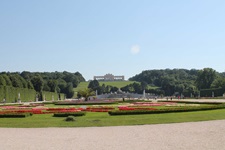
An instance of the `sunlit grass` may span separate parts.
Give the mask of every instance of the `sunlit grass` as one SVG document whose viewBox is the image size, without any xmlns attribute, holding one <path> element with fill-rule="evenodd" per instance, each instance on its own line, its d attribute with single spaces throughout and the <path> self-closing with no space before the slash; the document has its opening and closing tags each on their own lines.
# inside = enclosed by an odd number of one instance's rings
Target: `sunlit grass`
<svg viewBox="0 0 225 150">
<path fill-rule="evenodd" d="M 212 120 L 218 120 L 225 119 L 225 109 L 221 109 L 217 110 L 202 111 L 188 112 L 177 113 L 157 114 L 135 115 L 110 116 L 108 113 L 100 112 L 87 112 L 85 116 L 80 117 L 76 117 L 76 121 L 72 122 L 67 122 L 63 120 L 66 118 L 57 117 L 53 117 L 53 115 L 51 114 L 34 115 L 30 117 L 24 118 L 1 118 L 0 121 L 0 127 L 26 128 L 53 127 L 89 127 L 98 126 L 96 127 L 105 126 L 116 126 L 133 125 L 156 124 L 172 123 L 187 122 L 203 121 Z"/>
</svg>

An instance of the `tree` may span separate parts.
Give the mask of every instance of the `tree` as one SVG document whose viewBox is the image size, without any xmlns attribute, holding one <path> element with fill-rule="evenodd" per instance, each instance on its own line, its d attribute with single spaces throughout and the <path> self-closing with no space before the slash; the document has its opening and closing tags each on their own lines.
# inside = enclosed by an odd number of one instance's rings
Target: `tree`
<svg viewBox="0 0 225 150">
<path fill-rule="evenodd" d="M 65 93 L 65 90 L 67 85 L 66 81 L 62 79 L 58 79 L 57 83 L 58 81 L 58 86 L 60 90 L 60 92 Z"/>
<path fill-rule="evenodd" d="M 220 78 L 215 79 L 213 83 L 211 84 L 211 88 L 221 88 L 225 90 L 225 78 L 224 77 L 220 77 Z"/>
<path fill-rule="evenodd" d="M 145 90 L 146 89 L 148 85 L 147 82 L 143 81 L 141 83 L 142 90 Z"/>
<path fill-rule="evenodd" d="M 165 95 L 168 96 L 170 96 L 174 94 L 175 92 L 175 84 L 176 86 L 175 81 L 176 81 L 174 77 L 166 76 L 162 78 L 162 82 L 161 85 L 162 90 L 166 91 L 165 92 Z"/>
<path fill-rule="evenodd" d="M 8 75 L 7 74 L 3 74 L 2 76 L 5 80 L 6 84 L 6 86 L 12 86 L 12 83 Z"/>
<path fill-rule="evenodd" d="M 90 81 L 90 82 L 88 86 L 88 88 L 92 89 L 94 91 L 99 89 L 100 85 L 98 81 L 97 80 L 94 80 Z"/>
<path fill-rule="evenodd" d="M 197 78 L 195 84 L 196 82 L 196 86 L 199 88 L 197 89 L 206 89 L 210 88 L 211 84 L 212 84 L 216 77 L 216 71 L 211 68 L 204 68 L 204 69 L 199 71 L 198 74 Z"/>
<path fill-rule="evenodd" d="M 78 73 L 75 73 L 75 74 L 64 71 L 63 73 L 64 75 L 63 79 L 68 83 L 71 82 L 73 83 L 73 86 L 74 88 L 78 86 L 78 84 L 82 81 L 78 80 L 81 79 L 83 82 L 82 78 L 83 79 L 82 75 Z"/>
<path fill-rule="evenodd" d="M 2 76 L 1 74 L 0 77 L 0 85 L 6 86 L 4 85 L 6 85 L 6 81 L 5 80 Z"/>
<path fill-rule="evenodd" d="M 78 91 L 78 96 L 79 98 L 84 97 L 85 99 L 85 101 L 87 101 L 89 97 L 90 96 L 94 96 L 95 94 L 95 93 L 92 89 L 88 88 L 81 90 Z"/>
<path fill-rule="evenodd" d="M 45 82 L 43 86 L 43 91 L 49 91 L 50 93 L 51 90 L 47 83 Z"/>
<path fill-rule="evenodd" d="M 43 88 L 44 84 L 43 78 L 39 75 L 34 76 L 31 80 L 32 84 L 33 84 L 34 88 L 37 92 L 41 92 Z"/>
<path fill-rule="evenodd" d="M 22 83 L 18 74 L 11 74 L 10 77 L 11 83 L 12 81 L 12 86 L 15 87 L 23 88 L 23 83 Z"/>
<path fill-rule="evenodd" d="M 28 89 L 34 89 L 34 87 L 31 81 L 29 80 L 28 79 L 27 84 Z"/>
<path fill-rule="evenodd" d="M 65 93 L 67 98 L 72 98 L 74 94 L 73 85 L 71 82 L 69 83 L 68 83 L 65 89 L 64 93 Z"/>
<path fill-rule="evenodd" d="M 58 86 L 58 84 L 56 80 L 49 80 L 47 84 L 50 89 L 51 92 L 56 92 L 56 90 Z"/>
</svg>

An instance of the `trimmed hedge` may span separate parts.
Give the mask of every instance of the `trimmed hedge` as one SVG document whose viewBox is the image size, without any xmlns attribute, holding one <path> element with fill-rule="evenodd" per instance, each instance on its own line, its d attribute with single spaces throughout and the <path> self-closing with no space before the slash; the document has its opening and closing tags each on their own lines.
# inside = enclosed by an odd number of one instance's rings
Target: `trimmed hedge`
<svg viewBox="0 0 225 150">
<path fill-rule="evenodd" d="M 0 102 L 2 102 L 4 98 L 6 99 L 6 103 L 8 103 L 17 102 L 18 98 L 18 94 L 20 93 L 20 98 L 22 101 L 23 102 L 34 101 L 36 96 L 36 91 L 34 89 L 20 88 L 13 87 L 7 86 L 0 86 Z"/>
<path fill-rule="evenodd" d="M 77 117 L 78 116 L 82 116 L 86 115 L 86 112 L 79 111 L 81 112 L 75 112 L 61 113 L 54 113 L 53 117 L 64 117 L 73 116 Z"/>
<path fill-rule="evenodd" d="M 64 94 L 60 93 L 62 94 L 54 93 L 56 92 L 51 92 L 43 91 L 42 94 L 42 98 L 44 101 L 44 96 L 46 101 L 50 101 L 55 100 L 55 101 L 63 98 L 64 100 Z"/>
<path fill-rule="evenodd" d="M 215 88 L 213 89 L 201 89 L 200 92 L 200 96 L 203 97 L 212 97 L 212 92 L 214 92 L 214 97 L 223 96 L 224 92 L 225 92 L 223 88 Z"/>
<path fill-rule="evenodd" d="M 28 117 L 34 115 L 31 113 L 14 113 L 12 114 L 0 114 L 0 118 L 23 118 Z"/>
<path fill-rule="evenodd" d="M 118 102 L 117 101 L 109 102 L 101 101 L 103 102 L 97 101 L 96 102 L 94 101 L 89 102 L 91 101 L 82 102 L 70 101 L 59 101 L 61 102 L 56 102 L 55 105 L 101 105 L 114 104 L 118 104 Z"/>
<path fill-rule="evenodd" d="M 183 112 L 198 111 L 209 110 L 220 109 L 224 109 L 225 107 L 224 103 L 219 105 L 208 106 L 192 107 L 188 107 L 184 108 L 184 107 L 171 108 L 165 109 L 149 110 L 130 110 L 126 111 L 122 110 L 109 111 L 108 114 L 111 115 L 130 115 L 147 114 L 153 114 L 168 113 Z"/>
<path fill-rule="evenodd" d="M 193 104 L 209 104 L 216 105 L 221 104 L 225 104 L 224 102 L 218 102 L 214 101 L 216 102 L 208 101 L 210 102 L 204 101 L 185 101 L 181 100 L 183 101 L 175 100 L 171 101 L 161 100 L 157 101 L 160 102 L 169 102 L 180 103 Z"/>
<path fill-rule="evenodd" d="M 36 101 L 36 97 L 37 93 L 34 89 L 20 88 L 13 87 L 9 86 L 0 86 L 0 102 L 3 102 L 4 97 L 7 100 L 4 102 L 9 103 L 19 102 L 18 101 L 18 95 L 20 92 L 20 98 L 21 102 L 29 102 Z M 54 100 L 58 100 L 59 96 L 61 100 L 63 100 L 65 99 L 65 95 L 63 93 L 57 94 L 59 93 L 49 92 L 43 91 L 42 94 L 43 97 L 45 95 L 46 100 L 49 101 L 54 97 Z"/>
</svg>

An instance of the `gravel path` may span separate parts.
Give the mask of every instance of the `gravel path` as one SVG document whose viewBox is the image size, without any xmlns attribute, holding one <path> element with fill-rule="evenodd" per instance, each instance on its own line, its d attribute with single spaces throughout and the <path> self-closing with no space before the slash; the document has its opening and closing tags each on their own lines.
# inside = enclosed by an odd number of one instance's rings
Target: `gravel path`
<svg viewBox="0 0 225 150">
<path fill-rule="evenodd" d="M 139 150 L 202 150 L 225 150 L 225 120 L 219 120 L 217 121 L 191 122 L 189 123 L 162 124 L 156 125 L 129 126 L 109 127 L 98 127 L 76 128 L 0 128 L 0 149 L 3 150 L 70 150 Z"/>
</svg>

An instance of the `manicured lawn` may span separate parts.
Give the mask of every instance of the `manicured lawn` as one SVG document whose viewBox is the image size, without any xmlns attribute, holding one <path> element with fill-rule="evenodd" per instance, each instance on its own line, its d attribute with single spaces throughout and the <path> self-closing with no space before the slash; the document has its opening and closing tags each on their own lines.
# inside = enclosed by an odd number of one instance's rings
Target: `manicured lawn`
<svg viewBox="0 0 225 150">
<path fill-rule="evenodd" d="M 107 85 L 113 86 L 119 88 L 125 87 L 127 85 L 134 83 L 134 81 L 111 81 L 113 82 L 107 81 L 99 81 L 99 84 L 102 86 L 104 83 L 107 87 Z M 89 82 L 81 82 L 76 89 L 75 87 L 74 90 L 76 92 L 78 92 L 80 90 L 87 88 L 89 84 Z M 154 89 L 159 87 L 154 87 L 148 86 L 149 89 Z"/>
<path fill-rule="evenodd" d="M 108 113 L 100 112 L 87 112 L 85 116 L 80 117 L 76 117 L 76 121 L 72 122 L 65 122 L 64 119 L 66 118 L 52 117 L 54 115 L 50 114 L 34 115 L 30 117 L 24 118 L 0 118 L 0 127 L 26 128 L 52 127 L 88 127 L 99 126 L 97 127 L 104 126 L 116 126 L 133 125 L 156 124 L 170 123 L 189 122 L 201 121 L 214 120 L 218 120 L 225 119 L 225 109 L 217 109 L 219 110 L 199 111 L 191 112 L 175 113 L 159 114 L 137 115 L 131 115 L 113 116 L 109 116 Z"/>
</svg>

